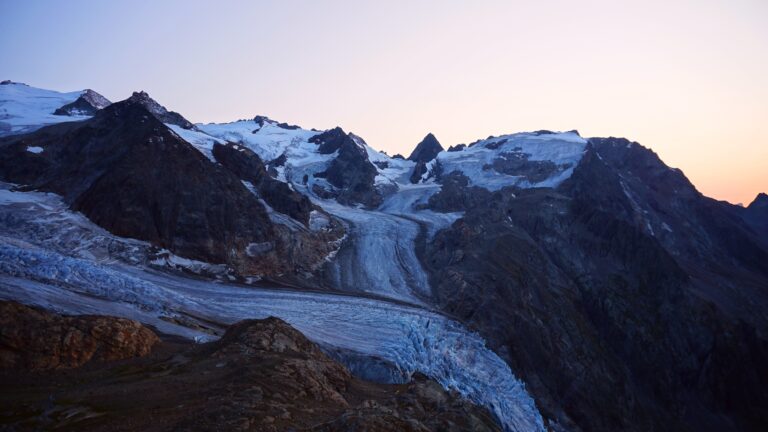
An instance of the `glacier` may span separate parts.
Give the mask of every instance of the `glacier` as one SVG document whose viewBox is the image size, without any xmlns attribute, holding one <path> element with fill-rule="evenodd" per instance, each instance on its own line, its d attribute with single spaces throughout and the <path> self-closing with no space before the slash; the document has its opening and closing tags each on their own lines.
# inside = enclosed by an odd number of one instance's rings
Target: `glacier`
<svg viewBox="0 0 768 432">
<path fill-rule="evenodd" d="M 153 267 L 142 258 L 150 246 L 140 241 L 116 237 L 95 226 L 80 214 L 69 211 L 56 194 L 11 191 L 12 184 L 0 184 L 0 298 L 14 300 L 71 314 L 88 313 L 108 314 L 135 319 L 154 326 L 160 331 L 201 341 L 214 339 L 216 335 L 211 331 L 242 319 L 275 316 L 284 320 L 327 349 L 337 349 L 371 358 L 381 359 L 394 366 L 403 377 L 419 371 L 490 410 L 507 431 L 544 431 L 543 421 L 533 400 L 505 362 L 486 346 L 483 339 L 454 320 L 428 308 L 385 300 L 346 295 L 244 286 L 213 280 L 195 279 Z"/>
</svg>

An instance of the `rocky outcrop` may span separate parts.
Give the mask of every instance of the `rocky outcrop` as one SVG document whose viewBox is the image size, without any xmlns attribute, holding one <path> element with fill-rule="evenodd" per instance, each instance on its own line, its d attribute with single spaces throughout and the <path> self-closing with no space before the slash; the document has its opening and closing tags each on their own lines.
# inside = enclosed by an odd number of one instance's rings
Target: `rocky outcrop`
<svg viewBox="0 0 768 432">
<path fill-rule="evenodd" d="M 360 203 L 372 208 L 378 206 L 382 200 L 381 193 L 375 188 L 375 178 L 378 172 L 376 168 L 370 161 L 363 145 L 358 143 L 351 135 L 344 132 L 341 128 L 337 127 L 312 137 L 309 141 L 318 145 L 318 151 L 322 154 L 338 153 L 324 172 L 315 174 L 315 177 L 324 178 L 333 186 L 338 189 L 338 193 L 334 194 L 339 202 L 343 204 L 353 204 Z"/>
<path fill-rule="evenodd" d="M 428 170 L 427 163 L 433 160 L 443 149 L 443 148 L 434 136 L 433 134 L 429 133 L 416 147 L 407 159 L 417 163 L 416 164 L 410 176 L 410 182 L 415 184 L 420 182 Z"/>
<path fill-rule="evenodd" d="M 258 194 L 262 198 L 274 209 L 293 218 L 306 226 L 309 222 L 310 213 L 313 209 L 311 202 L 306 196 L 295 191 L 286 183 L 277 180 L 269 176 L 262 160 L 256 153 L 247 148 L 236 144 L 229 143 L 225 145 L 215 144 L 212 151 L 216 160 L 242 180 L 250 183 Z"/>
<path fill-rule="evenodd" d="M 128 101 L 133 103 L 137 103 L 141 105 L 160 121 L 163 123 L 176 125 L 186 129 L 196 129 L 196 127 L 179 113 L 173 111 L 169 111 L 163 106 L 150 97 L 146 92 L 142 91 L 138 92 L 134 92 Z"/>
<path fill-rule="evenodd" d="M 259 127 L 259 128 L 263 127 L 265 123 L 269 123 L 286 130 L 294 130 L 301 128 L 297 125 L 291 125 L 287 123 L 283 122 L 278 122 L 269 118 L 265 116 L 256 115 L 253 120 Z"/>
<path fill-rule="evenodd" d="M 50 373 L 42 380 L 29 373 L 0 374 L 4 382 L 0 390 L 0 421 L 12 428 L 46 429 L 61 428 L 98 431 L 234 430 L 273 431 L 296 430 L 334 431 L 363 430 L 393 431 L 497 431 L 501 430 L 486 411 L 441 388 L 438 384 L 422 376 L 416 376 L 411 383 L 400 385 L 375 384 L 355 378 L 340 364 L 332 360 L 294 328 L 276 318 L 238 322 L 230 327 L 219 341 L 201 345 L 170 339 L 159 344 L 148 357 L 112 365 Z"/>
<path fill-rule="evenodd" d="M 74 101 L 59 108 L 53 113 L 54 115 L 75 116 L 92 116 L 99 110 L 108 106 L 112 103 L 103 96 L 96 92 L 90 89 L 86 89 L 80 97 Z"/>
<path fill-rule="evenodd" d="M 16 302 L 0 301 L 0 369 L 19 371 L 75 368 L 92 361 L 113 361 L 148 355 L 159 339 L 153 332 L 136 321 L 104 316 L 64 316 L 25 306 Z"/>
</svg>

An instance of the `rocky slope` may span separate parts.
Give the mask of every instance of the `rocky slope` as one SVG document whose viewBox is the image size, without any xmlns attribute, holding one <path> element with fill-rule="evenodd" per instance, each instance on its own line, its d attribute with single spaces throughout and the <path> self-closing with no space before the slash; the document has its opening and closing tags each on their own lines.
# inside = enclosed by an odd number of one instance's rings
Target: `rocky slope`
<svg viewBox="0 0 768 432">
<path fill-rule="evenodd" d="M 290 188 L 288 184 L 275 180 L 268 174 L 264 164 L 257 154 L 247 148 L 231 143 L 224 145 L 216 143 L 213 147 L 212 154 L 216 160 L 242 180 L 249 183 L 259 195 L 274 209 L 304 224 L 308 225 L 313 206 L 308 198 Z"/>
<path fill-rule="evenodd" d="M 112 103 L 103 96 L 96 92 L 90 89 L 86 89 L 75 101 L 62 106 L 53 112 L 54 115 L 73 116 L 92 116 L 99 110 L 108 106 Z"/>
<path fill-rule="evenodd" d="M 123 357 L 101 355 L 106 362 L 89 363 L 81 368 L 64 371 L 36 372 L 1 367 L 0 423 L 14 430 L 33 430 L 52 427 L 67 430 L 247 430 L 270 431 L 290 430 L 337 431 L 362 430 L 395 431 L 499 431 L 488 413 L 443 390 L 434 382 L 420 376 L 404 385 L 380 385 L 356 379 L 342 366 L 328 357 L 300 333 L 279 319 L 269 318 L 264 320 L 247 320 L 232 325 L 218 342 L 198 345 L 167 337 L 160 343 L 151 331 L 139 326 L 143 334 L 130 338 L 123 333 L 100 333 L 100 342 L 108 346 L 124 346 L 128 338 L 153 346 L 152 353 L 141 351 L 145 357 L 113 362 Z M 63 317 L 14 304 L 0 303 L 3 310 L 13 309 L 11 324 L 16 327 L 29 322 L 34 322 L 13 340 L 29 341 L 34 347 L 46 341 L 56 344 L 49 332 L 78 333 L 86 323 L 98 329 L 104 322 L 125 323 L 129 321 L 103 317 Z M 16 344 L 17 355 L 39 354 L 25 352 L 29 345 Z M 69 337 L 72 345 L 89 346 L 88 342 Z M 4 338 L 14 331 L 3 329 Z"/>
<path fill-rule="evenodd" d="M 768 194 L 764 193 L 760 193 L 744 211 L 739 212 L 741 216 L 760 238 L 764 245 L 768 246 Z"/>
<path fill-rule="evenodd" d="M 503 188 L 480 200 L 460 174 L 447 177 L 442 191 L 429 201 L 435 209 L 466 209 L 465 216 L 426 245 L 425 261 L 432 274 L 432 286 L 441 307 L 480 329 L 528 383 L 544 415 L 569 430 L 760 430 L 768 421 L 764 388 L 768 384 L 766 322 L 762 312 L 767 304 L 766 252 L 750 238 L 744 224 L 719 203 L 700 195 L 680 172 L 666 167 L 652 152 L 635 143 L 614 139 L 593 139 L 571 177 L 555 189 Z"/>
<path fill-rule="evenodd" d="M 116 235 L 144 240 L 188 258 L 214 263 L 226 263 L 243 274 L 270 275 L 298 269 L 310 269 L 334 248 L 324 234 L 309 248 L 296 247 L 294 239 L 271 220 L 266 208 L 232 171 L 212 162 L 158 119 L 146 107 L 160 106 L 140 93 L 124 101 L 110 105 L 88 120 L 50 126 L 31 134 L 4 138 L 0 145 L 5 156 L 0 163 L 0 177 L 4 180 L 27 185 L 31 189 L 50 191 L 60 194 L 71 207 Z M 284 211 L 306 219 L 307 202 L 294 195 L 268 194 L 274 184 L 260 185 L 266 197 L 279 196 L 271 202 L 293 208 Z M 313 233 L 304 233 L 298 241 L 311 239 Z"/>
<path fill-rule="evenodd" d="M 325 192 L 343 204 L 361 203 L 373 209 L 381 203 L 381 195 L 375 188 L 376 167 L 371 163 L 364 147 L 349 134 L 345 133 L 342 129 L 338 127 L 310 138 L 310 142 L 317 144 L 319 154 L 336 154 L 325 171 L 315 173 L 314 177 L 325 178 L 335 189 Z"/>
</svg>

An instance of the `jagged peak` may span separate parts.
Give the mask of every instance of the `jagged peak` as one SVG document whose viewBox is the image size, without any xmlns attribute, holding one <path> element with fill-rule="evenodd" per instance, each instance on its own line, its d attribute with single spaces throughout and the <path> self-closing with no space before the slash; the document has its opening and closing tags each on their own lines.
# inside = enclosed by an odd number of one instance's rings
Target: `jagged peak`
<svg viewBox="0 0 768 432">
<path fill-rule="evenodd" d="M 322 154 L 329 154 L 341 149 L 348 141 L 355 149 L 360 147 L 351 135 L 346 133 L 342 128 L 338 126 L 334 128 L 313 136 L 308 141 L 318 145 L 318 151 Z"/>
<path fill-rule="evenodd" d="M 155 100 L 145 91 L 133 92 L 126 102 L 139 104 L 143 106 L 151 113 L 162 122 L 179 126 L 185 129 L 196 129 L 196 127 L 179 113 L 173 111 L 169 111 L 162 105 Z"/>
<path fill-rule="evenodd" d="M 416 162 L 427 162 L 435 158 L 440 152 L 444 151 L 444 149 L 437 139 L 432 133 L 428 133 L 416 147 L 407 159 Z"/>
<path fill-rule="evenodd" d="M 166 109 L 157 102 L 145 91 L 141 90 L 142 91 L 134 91 L 131 96 L 127 100 L 130 102 L 136 102 L 144 104 L 145 103 L 155 104 L 161 108 Z"/>
<path fill-rule="evenodd" d="M 111 104 L 111 102 L 105 97 L 99 93 L 91 89 L 85 89 L 81 97 L 92 104 L 95 108 L 101 109 Z"/>
</svg>

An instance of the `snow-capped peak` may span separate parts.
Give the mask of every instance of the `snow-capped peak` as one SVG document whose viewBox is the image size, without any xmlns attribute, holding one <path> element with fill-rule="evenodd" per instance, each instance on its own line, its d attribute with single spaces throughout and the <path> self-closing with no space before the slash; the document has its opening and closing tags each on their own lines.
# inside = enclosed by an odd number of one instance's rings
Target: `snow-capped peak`
<svg viewBox="0 0 768 432">
<path fill-rule="evenodd" d="M 50 124 L 71 121 L 83 120 L 89 117 L 85 115 L 61 116 L 53 114 L 56 110 L 75 101 L 84 94 L 84 90 L 65 93 L 37 88 L 25 84 L 4 80 L 0 86 L 0 136 L 28 133 Z"/>
</svg>

